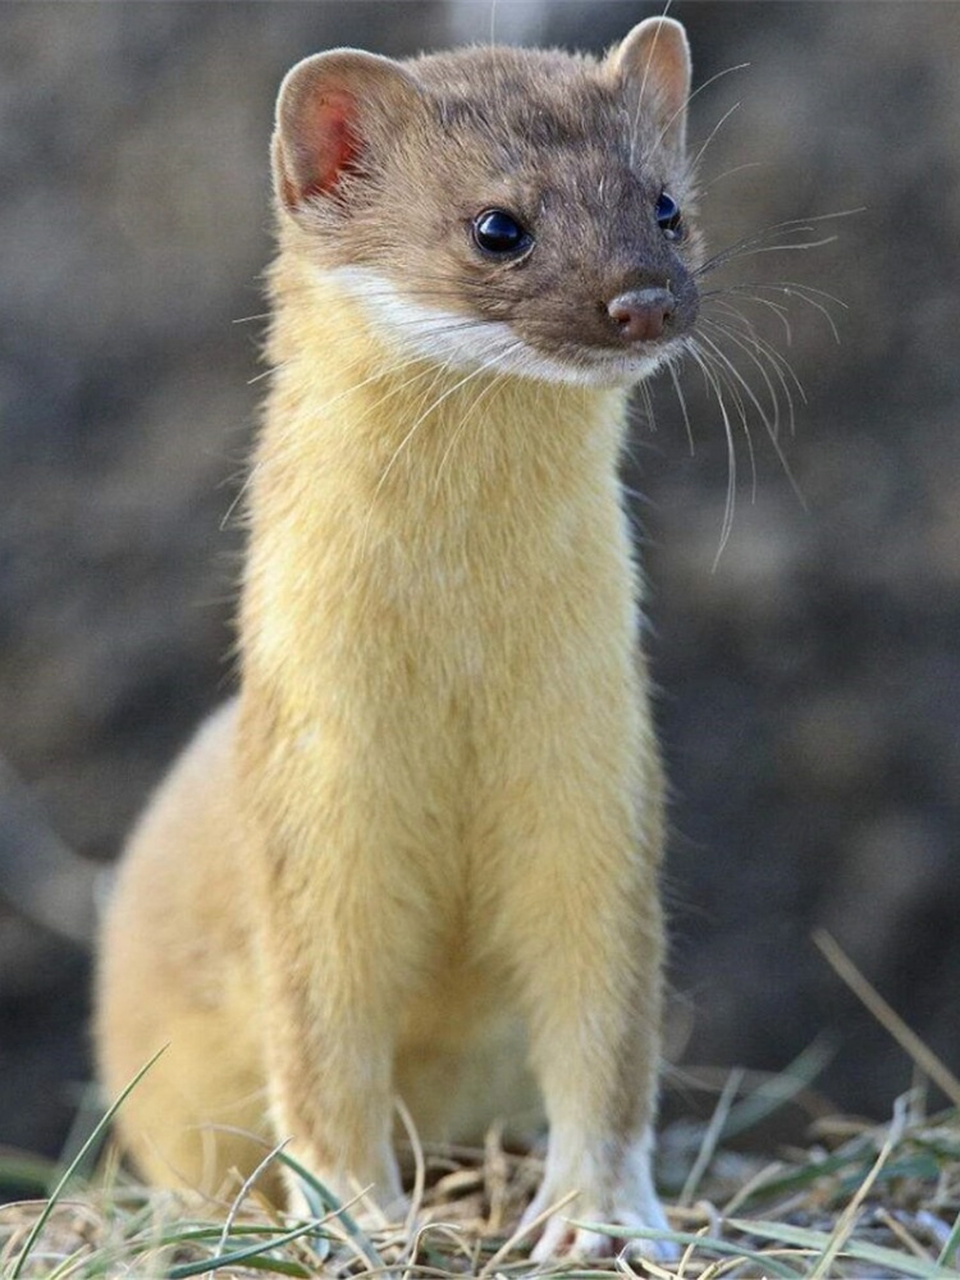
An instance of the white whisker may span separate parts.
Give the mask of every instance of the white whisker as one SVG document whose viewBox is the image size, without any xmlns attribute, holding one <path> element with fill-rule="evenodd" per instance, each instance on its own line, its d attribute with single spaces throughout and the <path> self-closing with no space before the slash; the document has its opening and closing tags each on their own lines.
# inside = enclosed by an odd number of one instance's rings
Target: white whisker
<svg viewBox="0 0 960 1280">
<path fill-rule="evenodd" d="M 697 152 L 690 165 L 691 169 L 696 170 L 704 154 L 723 126 L 740 107 L 742 103 L 738 101 L 733 104 L 719 119 Z"/>
<path fill-rule="evenodd" d="M 672 364 L 669 368 L 671 380 L 681 411 L 684 422 L 691 458 L 695 453 L 695 440 L 685 395 L 676 369 Z"/>
<path fill-rule="evenodd" d="M 705 194 L 722 181 L 736 175 L 752 169 L 765 167 L 763 162 L 753 161 L 739 164 L 722 171 L 711 178 L 698 183 L 698 190 L 701 195 Z"/>
<path fill-rule="evenodd" d="M 723 386 L 711 366 L 705 354 L 694 341 L 690 348 L 692 356 L 703 374 L 706 383 L 713 392 L 720 410 L 727 446 L 728 476 L 726 498 L 718 545 L 713 564 L 713 571 L 717 568 L 732 531 L 736 500 L 736 487 L 737 465 L 733 428 L 723 395 Z"/>
<path fill-rule="evenodd" d="M 434 484 L 435 491 L 439 491 L 444 471 L 455 448 L 465 429 L 468 417 L 475 412 L 481 400 L 491 392 L 501 387 L 508 377 L 504 371 L 496 371 L 495 374 L 473 399 L 464 413 L 445 450 L 438 466 Z M 492 359 L 481 368 L 475 371 L 475 375 L 488 372 L 492 369 L 496 370 L 496 361 Z"/>
<path fill-rule="evenodd" d="M 724 373 L 727 384 L 741 408 L 740 414 L 748 440 L 749 436 L 748 416 L 746 410 L 746 403 L 750 403 L 763 423 L 771 440 L 776 443 L 779 433 L 779 404 L 773 384 L 762 365 L 755 363 L 764 379 L 771 401 L 771 409 L 768 411 L 746 379 L 722 349 L 702 330 L 698 337 L 698 342 L 708 349 L 714 359 L 716 368 Z M 754 469 L 754 485 L 756 480 Z"/>
</svg>

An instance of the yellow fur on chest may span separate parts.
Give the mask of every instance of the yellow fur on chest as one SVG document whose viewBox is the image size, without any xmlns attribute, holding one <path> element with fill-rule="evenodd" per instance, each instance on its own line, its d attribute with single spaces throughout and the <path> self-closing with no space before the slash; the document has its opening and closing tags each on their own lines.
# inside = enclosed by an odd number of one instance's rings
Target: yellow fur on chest
<svg viewBox="0 0 960 1280">
<path fill-rule="evenodd" d="M 625 400 L 622 392 L 540 384 L 491 372 L 447 372 L 382 348 L 358 308 L 315 280 L 300 305 L 281 315 L 273 343 L 279 366 L 252 481 L 251 539 L 242 622 L 245 675 L 269 686 L 294 716 L 370 701 L 425 720 L 446 715 L 454 703 L 474 728 L 486 709 L 541 699 L 628 671 L 634 640 L 634 574 L 615 478 Z"/>
<path fill-rule="evenodd" d="M 595 834 L 624 863 L 635 857 L 634 811 L 644 765 L 643 692 L 636 681 L 636 580 L 616 478 L 624 393 L 446 371 L 381 349 L 359 309 L 314 280 L 301 306 L 281 311 L 273 339 L 277 371 L 251 487 L 251 535 L 242 614 L 243 679 L 239 747 L 244 793 L 269 846 L 277 840 L 301 871 L 278 890 L 277 911 L 300 918 L 308 901 L 320 911 L 332 896 L 360 914 L 383 893 L 410 904 L 396 951 L 420 973 L 477 954 L 510 929 L 505 883 L 517 843 L 553 823 L 558 791 L 574 813 L 601 811 L 611 830 Z"/>
</svg>

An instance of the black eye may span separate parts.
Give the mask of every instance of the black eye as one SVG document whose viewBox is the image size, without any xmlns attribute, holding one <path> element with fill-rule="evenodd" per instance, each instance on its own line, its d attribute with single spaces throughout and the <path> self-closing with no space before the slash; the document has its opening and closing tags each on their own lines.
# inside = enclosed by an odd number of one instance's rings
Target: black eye
<svg viewBox="0 0 960 1280">
<path fill-rule="evenodd" d="M 516 255 L 526 250 L 532 244 L 533 238 L 513 216 L 505 211 L 497 209 L 492 209 L 480 213 L 473 221 L 472 227 L 475 244 L 486 254 L 501 256 Z"/>
<path fill-rule="evenodd" d="M 666 238 L 670 240 L 681 240 L 684 235 L 684 228 L 680 208 L 674 199 L 665 191 L 661 191 L 656 206 L 656 216 L 658 223 Z"/>
</svg>

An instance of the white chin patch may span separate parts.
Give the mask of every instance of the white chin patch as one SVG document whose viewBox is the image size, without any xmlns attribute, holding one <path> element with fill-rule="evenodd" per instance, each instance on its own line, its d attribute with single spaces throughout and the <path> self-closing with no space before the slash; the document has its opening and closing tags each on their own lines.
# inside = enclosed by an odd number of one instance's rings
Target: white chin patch
<svg viewBox="0 0 960 1280">
<path fill-rule="evenodd" d="M 466 314 L 432 307 L 408 298 L 393 282 L 368 267 L 342 267 L 323 270 L 323 279 L 334 281 L 367 309 L 370 318 L 393 343 L 409 354 L 464 373 L 494 372 L 554 383 L 629 387 L 645 379 L 670 360 L 667 350 L 654 355 L 590 353 L 580 365 L 539 353 L 517 336 L 506 322 L 473 318 Z"/>
</svg>

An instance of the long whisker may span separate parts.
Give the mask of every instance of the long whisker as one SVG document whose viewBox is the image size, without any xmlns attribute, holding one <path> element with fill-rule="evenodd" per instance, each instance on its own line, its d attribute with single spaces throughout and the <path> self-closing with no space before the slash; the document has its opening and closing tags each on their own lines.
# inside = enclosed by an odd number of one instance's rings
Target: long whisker
<svg viewBox="0 0 960 1280">
<path fill-rule="evenodd" d="M 719 80 L 732 73 L 748 68 L 750 63 L 742 63 L 721 70 L 710 77 L 689 94 L 682 106 L 677 109 L 664 125 L 654 144 L 653 152 L 658 150 L 663 140 L 676 120 L 686 112 L 691 102 L 701 93 Z M 695 170 L 701 157 L 723 124 L 735 108 L 733 108 L 722 117 L 698 152 L 696 158 L 687 167 L 691 172 Z"/>
<path fill-rule="evenodd" d="M 799 395 L 801 401 L 806 402 L 806 394 L 801 382 L 792 365 L 782 351 L 758 332 L 755 328 L 732 304 L 727 304 L 727 309 L 739 327 L 733 329 L 728 325 L 715 321 L 721 330 L 746 342 L 748 354 L 761 354 L 777 372 L 778 379 L 784 382 L 789 382 Z M 779 316 L 787 330 L 788 342 L 790 337 L 789 319 L 785 316 Z M 789 396 L 790 392 L 788 387 L 784 386 L 785 393 Z M 777 304 L 771 304 L 776 314 Z"/>
<path fill-rule="evenodd" d="M 743 332 L 752 337 L 758 336 L 754 323 L 740 311 L 726 295 L 724 291 L 719 291 L 714 295 L 700 297 L 706 311 L 707 305 L 736 321 L 741 327 Z M 749 294 L 745 300 L 750 301 L 768 310 L 783 327 L 785 343 L 792 346 L 792 328 L 790 324 L 789 310 L 785 305 L 774 300 Z"/>
<path fill-rule="evenodd" d="M 676 397 L 680 406 L 688 442 L 691 458 L 695 453 L 695 440 L 686 398 L 675 366 L 672 363 L 669 367 L 669 372 Z"/>
<path fill-rule="evenodd" d="M 698 191 L 703 196 L 723 180 L 752 169 L 765 167 L 763 162 L 753 161 L 735 165 L 704 181 L 698 182 Z"/>
<path fill-rule="evenodd" d="M 767 413 L 744 377 L 729 358 L 709 337 L 701 333 L 698 340 L 706 345 L 727 372 L 728 378 L 734 380 L 754 406 L 765 426 L 779 462 L 802 508 L 807 510 L 807 503 L 783 450 L 779 435 L 779 399 L 774 385 L 760 357 L 762 355 L 766 358 L 787 402 L 790 431 L 794 431 L 795 417 L 793 397 L 787 379 L 788 374 L 800 397 L 806 399 L 803 387 L 792 368 L 779 352 L 757 336 L 754 349 L 739 335 L 728 329 L 720 331 L 743 352 L 759 371 L 771 398 L 773 416 Z"/>
<path fill-rule="evenodd" d="M 694 341 L 690 345 L 691 354 L 703 374 L 706 383 L 713 393 L 719 407 L 724 428 L 727 447 L 728 475 L 725 505 L 718 545 L 713 564 L 714 572 L 718 566 L 724 550 L 731 536 L 736 502 L 736 487 L 737 465 L 733 428 L 724 398 L 722 384 L 698 344 Z"/>
<path fill-rule="evenodd" d="M 791 433 L 794 425 L 794 410 L 791 386 L 788 382 L 788 374 L 801 397 L 805 401 L 803 389 L 791 366 L 778 350 L 769 343 L 731 307 L 732 324 L 703 318 L 702 325 L 725 337 L 739 349 L 755 365 L 764 381 L 774 409 L 774 420 L 768 427 L 776 438 L 779 421 L 778 395 L 768 373 L 768 365 L 788 404 Z"/>
<path fill-rule="evenodd" d="M 468 417 L 473 414 L 484 397 L 502 386 L 508 375 L 500 370 L 476 395 L 463 415 L 442 456 L 438 466 L 434 484 L 435 492 L 439 492 L 444 471 L 465 429 Z M 498 357 L 491 357 L 482 367 L 474 372 L 478 374 L 488 372 L 496 367 Z M 518 339 L 510 348 L 510 352 L 521 349 L 523 343 Z"/>
<path fill-rule="evenodd" d="M 763 405 L 756 393 L 732 361 L 713 340 L 701 331 L 698 340 L 709 349 L 720 367 L 725 370 L 733 386 L 739 388 L 738 395 L 742 393 L 753 407 L 764 424 L 772 441 L 776 443 L 779 436 L 779 402 L 772 382 L 766 370 L 758 360 L 753 360 L 764 381 L 771 401 L 771 409 Z M 749 349 L 742 342 L 736 344 L 750 356 Z M 726 335 L 731 341 L 737 342 L 734 335 L 727 330 Z M 790 404 L 792 418 L 792 400 Z"/>
<path fill-rule="evenodd" d="M 747 404 L 749 397 L 749 388 L 746 400 L 731 362 L 723 358 L 723 354 L 712 344 L 705 342 L 702 333 L 699 339 L 702 354 L 707 358 L 717 377 L 724 385 L 735 410 L 741 426 L 747 450 L 751 480 L 751 502 L 755 502 L 758 483 L 758 475 L 755 450 L 750 429 L 750 422 Z M 756 411 L 762 415 L 762 411 L 755 396 L 752 402 Z"/>
<path fill-rule="evenodd" d="M 435 402 L 419 413 L 392 454 L 379 478 L 371 500 L 371 508 L 376 502 L 391 472 L 409 443 L 428 416 L 431 408 L 435 406 Z M 446 372 L 446 366 L 437 366 L 432 372 L 432 376 L 428 393 L 441 379 Z M 451 393 L 448 389 L 440 399 Z"/>
<path fill-rule="evenodd" d="M 640 403 L 642 419 L 651 435 L 656 433 L 657 427 L 652 395 L 650 385 L 645 381 L 639 383 L 633 390 Z M 629 433 L 623 448 L 624 457 L 635 467 L 639 468 L 640 461 L 635 452 L 636 433 Z M 636 492 L 623 486 L 624 492 L 639 496 Z"/>
<path fill-rule="evenodd" d="M 720 117 L 692 160 L 690 168 L 695 171 L 698 167 L 703 156 L 723 126 L 740 107 L 741 103 L 737 101 L 731 105 L 725 113 Z"/>
<path fill-rule="evenodd" d="M 839 343 L 840 338 L 836 323 L 827 303 L 847 310 L 847 304 L 835 295 L 809 285 L 792 282 L 774 282 L 736 285 L 713 291 L 701 292 L 701 301 L 729 295 L 736 295 L 765 306 L 779 310 L 787 310 L 781 305 L 760 296 L 761 293 L 778 293 L 788 298 L 796 298 L 820 313 L 827 322 L 834 340 Z"/>
<path fill-rule="evenodd" d="M 785 236 L 815 235 L 817 224 L 863 212 L 863 208 L 858 208 L 800 219 L 790 219 L 776 223 L 758 232 L 750 234 L 714 254 L 697 268 L 693 275 L 700 277 L 737 258 L 751 256 L 753 251 L 772 252 L 782 250 L 804 250 L 830 243 L 837 237 L 832 236 L 814 240 L 785 240 L 781 243 L 770 244 L 771 237 L 781 234 Z"/>
<path fill-rule="evenodd" d="M 836 241 L 837 235 L 812 240 L 800 241 L 785 241 L 769 244 L 763 243 L 761 236 L 751 236 L 710 257 L 694 273 L 696 277 L 701 277 L 733 261 L 762 254 L 792 251 L 804 252 L 811 249 L 823 247 Z M 798 226 L 792 233 L 798 235 L 805 231 L 812 232 L 812 228 Z"/>
<path fill-rule="evenodd" d="M 380 477 L 371 500 L 371 512 L 391 472 L 399 458 L 428 417 L 445 401 L 452 395 L 475 378 L 485 373 L 495 362 L 495 357 L 460 377 L 444 391 L 430 402 L 416 418 L 393 453 Z M 435 381 L 448 372 L 448 366 L 444 365 L 438 368 Z"/>
</svg>

